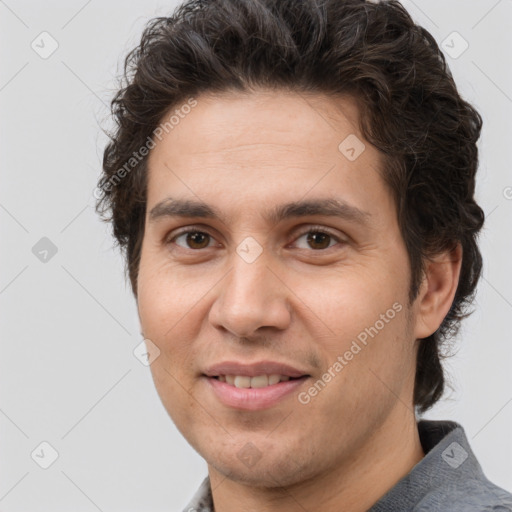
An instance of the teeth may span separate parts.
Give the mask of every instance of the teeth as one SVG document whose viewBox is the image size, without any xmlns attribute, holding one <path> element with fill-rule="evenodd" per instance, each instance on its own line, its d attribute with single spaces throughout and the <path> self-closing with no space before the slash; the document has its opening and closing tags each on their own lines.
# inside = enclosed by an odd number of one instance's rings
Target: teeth
<svg viewBox="0 0 512 512">
<path fill-rule="evenodd" d="M 253 377 L 250 380 L 250 386 L 253 388 L 260 388 L 267 387 L 269 384 L 269 380 L 267 375 L 263 375 L 259 376 Z"/>
<path fill-rule="evenodd" d="M 268 384 L 271 385 L 277 384 L 281 379 L 281 375 L 277 375 L 273 374 L 275 375 L 270 375 L 268 378 Z M 285 378 L 284 376 L 283 379 Z"/>
<path fill-rule="evenodd" d="M 246 376 L 226 375 L 222 375 L 218 376 L 219 381 L 229 384 L 238 388 L 262 388 L 282 382 L 290 380 L 290 376 L 284 376 L 276 374 L 269 375 L 261 375 L 253 377 Z"/>
<path fill-rule="evenodd" d="M 235 387 L 240 388 L 249 388 L 251 385 L 251 378 L 247 376 L 236 376 L 234 379 L 234 383 Z"/>
</svg>

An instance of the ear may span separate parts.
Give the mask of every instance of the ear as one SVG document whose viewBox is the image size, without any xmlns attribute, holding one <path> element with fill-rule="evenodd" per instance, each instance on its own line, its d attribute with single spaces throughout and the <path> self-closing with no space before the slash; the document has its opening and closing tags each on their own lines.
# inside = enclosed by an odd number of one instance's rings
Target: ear
<svg viewBox="0 0 512 512">
<path fill-rule="evenodd" d="M 462 248 L 459 243 L 453 250 L 442 253 L 427 261 L 424 275 L 416 301 L 416 310 L 415 339 L 420 339 L 428 337 L 438 329 L 448 312 L 453 302 L 458 285 L 462 260 Z"/>
</svg>

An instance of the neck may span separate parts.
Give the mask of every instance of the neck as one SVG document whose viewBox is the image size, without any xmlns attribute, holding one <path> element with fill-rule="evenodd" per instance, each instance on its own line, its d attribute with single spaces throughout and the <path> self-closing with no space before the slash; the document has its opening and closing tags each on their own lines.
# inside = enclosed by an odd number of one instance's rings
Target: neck
<svg viewBox="0 0 512 512">
<path fill-rule="evenodd" d="M 382 497 L 424 457 L 414 414 L 408 411 L 404 422 L 404 405 L 398 403 L 400 420 L 389 418 L 380 428 L 376 429 L 361 449 L 347 457 L 337 466 L 307 481 L 302 481 L 285 488 L 274 488 L 250 487 L 225 477 L 209 465 L 209 473 L 215 507 L 215 512 L 237 512 L 241 510 L 264 512 L 295 512 L 299 509 L 304 510 L 321 510 L 325 512 L 365 512 Z"/>
</svg>

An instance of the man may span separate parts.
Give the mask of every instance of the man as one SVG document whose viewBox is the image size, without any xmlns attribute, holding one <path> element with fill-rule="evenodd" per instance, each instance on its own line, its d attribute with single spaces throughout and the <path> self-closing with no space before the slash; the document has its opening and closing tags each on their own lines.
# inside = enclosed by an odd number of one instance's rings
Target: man
<svg viewBox="0 0 512 512">
<path fill-rule="evenodd" d="M 118 127 L 105 151 L 98 212 L 110 212 L 115 237 L 124 250 L 157 391 L 174 424 L 208 464 L 208 476 L 185 511 L 453 511 L 512 510 L 512 495 L 485 479 L 461 426 L 452 422 L 423 421 L 418 417 L 442 396 L 444 379 L 440 359 L 443 341 L 456 330 L 474 294 L 482 263 L 476 240 L 484 214 L 473 198 L 482 118 L 459 94 L 433 36 L 413 22 L 400 3 L 356 0 L 200 0 L 184 3 L 172 17 L 152 20 L 126 62 L 126 83 L 112 103 Z"/>
</svg>

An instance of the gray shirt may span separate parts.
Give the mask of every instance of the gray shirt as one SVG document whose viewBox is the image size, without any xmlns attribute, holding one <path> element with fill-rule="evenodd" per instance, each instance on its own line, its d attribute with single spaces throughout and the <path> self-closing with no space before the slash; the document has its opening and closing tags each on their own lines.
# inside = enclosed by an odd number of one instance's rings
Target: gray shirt
<svg viewBox="0 0 512 512">
<path fill-rule="evenodd" d="M 367 512 L 512 512 L 512 494 L 495 485 L 486 478 L 469 444 L 462 426 L 452 421 L 441 421 L 419 420 L 418 430 L 425 457 Z M 208 477 L 206 477 L 193 499 L 183 512 L 214 512 L 212 496 Z"/>
</svg>

